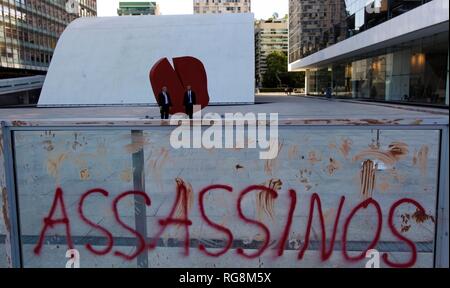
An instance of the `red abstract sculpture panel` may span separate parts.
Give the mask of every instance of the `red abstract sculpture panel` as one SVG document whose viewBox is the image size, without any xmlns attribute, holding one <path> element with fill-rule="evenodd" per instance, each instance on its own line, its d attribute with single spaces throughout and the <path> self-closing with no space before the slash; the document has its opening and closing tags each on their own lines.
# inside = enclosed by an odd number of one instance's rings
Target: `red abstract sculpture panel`
<svg viewBox="0 0 450 288">
<path fill-rule="evenodd" d="M 167 58 L 160 59 L 152 68 L 150 72 L 150 81 L 156 101 L 158 101 L 158 96 L 164 86 L 166 86 L 171 97 L 172 103 L 173 105 L 169 114 L 184 113 L 185 109 L 183 103 L 184 94 L 185 90 L 188 85 L 192 86 L 192 90 L 196 93 L 197 99 L 197 105 L 201 105 L 202 109 L 209 105 L 209 99 L 207 79 L 207 75 L 203 63 L 199 60 L 193 57 L 186 56 L 186 57 L 173 58 L 174 68 L 170 63 Z"/>
</svg>

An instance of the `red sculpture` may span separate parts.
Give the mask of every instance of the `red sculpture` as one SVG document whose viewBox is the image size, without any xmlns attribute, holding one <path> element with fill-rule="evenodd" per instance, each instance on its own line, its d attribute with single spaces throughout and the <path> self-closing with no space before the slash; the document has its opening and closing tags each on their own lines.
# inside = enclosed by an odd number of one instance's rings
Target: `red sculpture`
<svg viewBox="0 0 450 288">
<path fill-rule="evenodd" d="M 201 105 L 202 109 L 208 106 L 209 102 L 209 98 L 207 80 L 207 75 L 203 63 L 199 60 L 193 57 L 185 56 L 187 57 L 181 57 L 173 58 L 174 68 L 170 63 L 167 58 L 163 58 L 156 62 L 150 71 L 150 81 L 156 101 L 158 101 L 157 96 L 161 91 L 162 87 L 166 86 L 171 97 L 173 106 L 170 111 L 170 114 L 185 112 L 185 108 L 183 104 L 183 99 L 185 90 L 188 85 L 192 86 L 192 90 L 197 94 L 197 105 Z"/>
</svg>

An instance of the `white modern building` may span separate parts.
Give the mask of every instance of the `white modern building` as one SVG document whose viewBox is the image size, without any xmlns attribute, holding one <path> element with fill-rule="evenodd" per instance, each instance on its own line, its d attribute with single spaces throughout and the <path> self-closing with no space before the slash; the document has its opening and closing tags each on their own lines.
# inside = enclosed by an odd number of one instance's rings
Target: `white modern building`
<svg viewBox="0 0 450 288">
<path fill-rule="evenodd" d="M 186 56 L 193 57 L 201 61 L 206 71 L 208 90 L 211 104 L 224 103 L 254 103 L 254 16 L 250 13 L 211 15 L 135 16 L 88 18 L 81 18 L 71 23 L 62 35 L 58 43 L 46 78 L 38 106 L 131 105 L 155 105 L 156 101 L 149 77 L 150 71 L 159 60 L 166 58 L 172 63 L 172 59 Z"/>
<path fill-rule="evenodd" d="M 449 106 L 448 84 L 449 80 L 449 45 L 448 41 L 449 23 L 449 0 L 377 0 L 373 1 L 359 0 L 290 0 L 290 34 L 289 71 L 306 71 L 305 85 L 307 94 L 321 95 L 326 87 L 332 87 L 335 96 L 380 101 L 386 101 L 444 106 Z"/>
</svg>

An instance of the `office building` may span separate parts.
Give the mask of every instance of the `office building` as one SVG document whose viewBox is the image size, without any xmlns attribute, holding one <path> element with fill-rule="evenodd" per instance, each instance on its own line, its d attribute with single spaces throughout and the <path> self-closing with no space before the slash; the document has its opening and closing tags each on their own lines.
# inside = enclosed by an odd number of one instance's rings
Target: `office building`
<svg viewBox="0 0 450 288">
<path fill-rule="evenodd" d="M 0 78 L 9 78 L 41 74 L 45 74 L 49 66 L 57 42 L 60 35 L 68 24 L 77 17 L 86 16 L 96 16 L 96 0 L 20 0 L 13 1 L 9 0 L 0 0 Z"/>
<path fill-rule="evenodd" d="M 78 8 L 78 13 L 75 13 L 80 17 L 93 17 L 97 16 L 97 5 L 96 0 L 71 0 L 77 2 L 79 7 Z"/>
<path fill-rule="evenodd" d="M 449 105 L 448 82 L 448 60 L 449 4 L 448 0 L 377 0 L 370 2 L 362 0 L 289 0 L 289 71 L 306 71 L 305 84 L 307 93 L 311 95 L 322 95 L 326 87 L 332 87 L 335 96 L 340 97 L 370 100 L 445 106 Z"/>
<path fill-rule="evenodd" d="M 251 13 L 251 0 L 194 0 L 193 5 L 194 3 L 194 14 L 204 14 L 215 13 L 219 14 L 224 13 Z"/>
</svg>

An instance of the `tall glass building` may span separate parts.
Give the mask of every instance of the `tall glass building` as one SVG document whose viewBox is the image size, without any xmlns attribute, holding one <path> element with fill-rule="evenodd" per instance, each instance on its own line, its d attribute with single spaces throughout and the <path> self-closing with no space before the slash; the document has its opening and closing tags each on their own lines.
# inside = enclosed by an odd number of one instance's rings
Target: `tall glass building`
<svg viewBox="0 0 450 288">
<path fill-rule="evenodd" d="M 289 0 L 289 71 L 306 71 L 305 87 L 309 95 L 322 95 L 327 87 L 333 88 L 334 95 L 338 97 L 444 106 L 449 106 L 448 84 L 449 80 L 449 45 L 448 41 L 449 23 L 449 0 L 376 0 L 372 1 L 362 0 Z"/>
<path fill-rule="evenodd" d="M 83 17 L 96 16 L 97 7 L 96 0 L 0 0 L 0 78 L 9 78 L 29 75 L 44 74 L 47 70 L 52 57 L 55 46 L 59 37 L 67 25 L 73 20 L 78 17 Z"/>
</svg>

